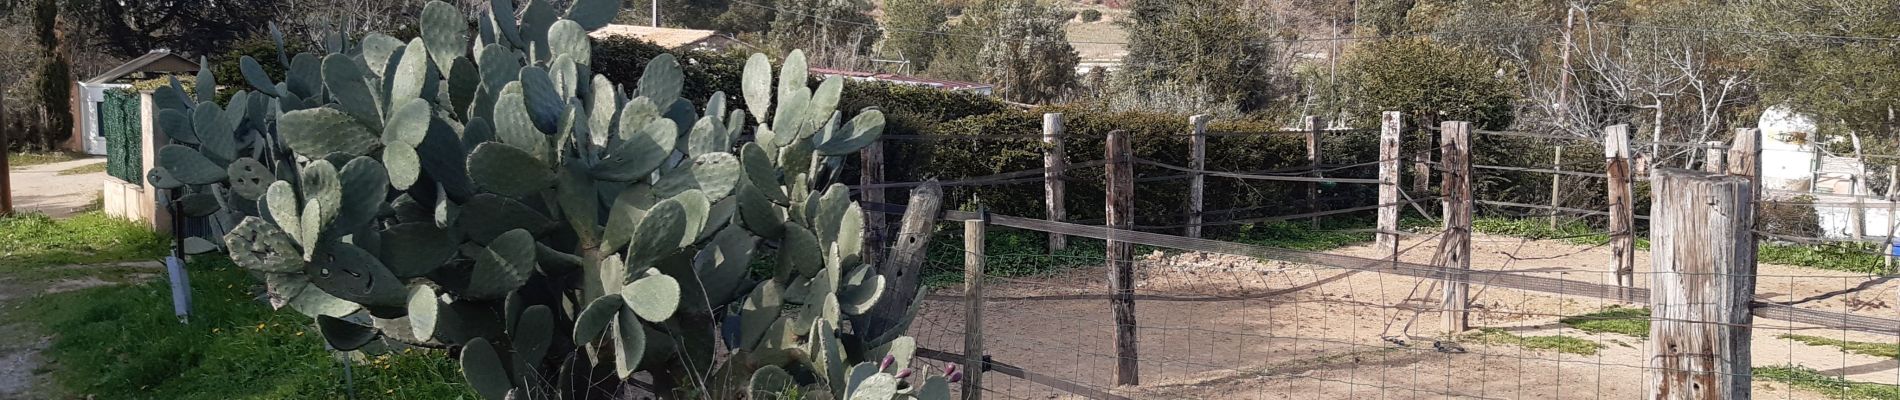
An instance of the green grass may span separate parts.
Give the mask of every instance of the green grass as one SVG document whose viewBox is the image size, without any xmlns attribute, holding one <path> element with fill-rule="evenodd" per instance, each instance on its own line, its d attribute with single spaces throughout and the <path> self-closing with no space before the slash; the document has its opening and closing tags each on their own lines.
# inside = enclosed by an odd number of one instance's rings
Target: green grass
<svg viewBox="0 0 1900 400">
<path fill-rule="evenodd" d="M 1561 224 L 1554 228 L 1550 226 L 1547 219 L 1531 218 L 1482 217 L 1473 220 L 1472 229 L 1479 233 L 1518 237 L 1540 240 L 1560 240 L 1572 244 L 1593 246 L 1606 244 L 1610 241 L 1608 234 L 1596 229 L 1581 221 Z M 1639 249 L 1647 250 L 1649 246 L 1649 239 L 1642 237 L 1637 237 L 1636 244 Z"/>
<path fill-rule="evenodd" d="M 1318 229 L 1312 229 L 1312 225 L 1306 221 L 1277 221 L 1258 224 L 1244 225 L 1232 237 L 1214 238 L 1256 245 L 1306 251 L 1324 251 L 1373 241 L 1375 237 L 1374 233 L 1348 230 L 1372 227 L 1366 220 L 1354 218 L 1322 219 Z"/>
<path fill-rule="evenodd" d="M 1814 245 L 1774 244 L 1763 243 L 1758 248 L 1758 262 L 1763 263 L 1872 274 L 1883 274 L 1888 272 L 1878 245 L 1865 243 L 1841 243 Z M 1480 233 L 1518 237 L 1542 240 L 1560 240 L 1572 244 L 1594 246 L 1606 244 L 1609 238 L 1606 234 L 1580 221 L 1560 225 L 1555 228 L 1550 227 L 1547 220 L 1536 218 L 1517 218 L 1486 217 L 1473 220 L 1473 230 Z M 1649 250 L 1649 239 L 1638 236 L 1636 245 L 1639 250 Z"/>
<path fill-rule="evenodd" d="M 290 310 L 275 311 L 253 299 L 254 279 L 222 257 L 197 258 L 190 265 L 195 310 L 190 325 L 180 324 L 172 314 L 169 290 L 163 278 L 139 285 L 107 286 L 29 298 L 13 318 L 28 319 L 56 338 L 46 353 L 53 378 L 66 392 L 103 398 L 178 399 L 335 399 L 348 397 L 342 367 L 325 348 L 309 318 Z M 455 364 L 439 351 L 411 351 L 370 357 L 367 363 L 355 365 L 353 384 L 355 399 L 473 399 L 477 396 L 465 387 Z"/>
<path fill-rule="evenodd" d="M 1532 350 L 1552 350 L 1562 353 L 1582 355 L 1593 355 L 1604 346 L 1588 340 L 1566 336 L 1520 336 L 1498 328 L 1481 328 L 1478 332 L 1466 334 L 1461 338 L 1469 342 L 1494 345 L 1516 346 Z"/>
<path fill-rule="evenodd" d="M 1900 386 L 1872 383 L 1850 381 L 1834 376 L 1829 376 L 1809 368 L 1797 366 L 1754 367 L 1754 378 L 1784 383 L 1794 387 L 1819 392 L 1830 398 L 1858 399 L 1900 400 Z"/>
<path fill-rule="evenodd" d="M 161 258 L 168 248 L 168 239 L 137 223 L 104 215 L 100 212 L 87 212 L 64 219 L 54 219 L 41 214 L 25 214 L 0 218 L 0 270 L 14 270 L 59 265 L 100 263 L 133 260 L 147 260 Z"/>
<path fill-rule="evenodd" d="M 1629 308 L 1617 306 L 1610 306 L 1598 312 L 1562 318 L 1559 322 L 1577 329 L 1591 333 L 1616 333 L 1639 338 L 1648 338 L 1649 328 L 1650 309 L 1646 308 Z"/>
<path fill-rule="evenodd" d="M 72 152 L 58 151 L 50 152 L 14 152 L 8 154 L 8 164 L 10 168 L 15 169 L 37 165 L 68 161 L 84 157 L 84 155 Z"/>
<path fill-rule="evenodd" d="M 1900 344 L 1850 341 L 1816 336 L 1791 334 L 1783 334 L 1776 337 L 1791 340 L 1813 346 L 1829 346 L 1838 348 L 1845 352 L 1887 358 L 1900 358 Z"/>
<path fill-rule="evenodd" d="M 70 175 L 77 175 L 95 173 L 104 173 L 106 170 L 106 163 L 100 162 L 101 163 L 96 163 L 84 165 L 59 171 L 57 175 L 65 176 Z"/>
</svg>

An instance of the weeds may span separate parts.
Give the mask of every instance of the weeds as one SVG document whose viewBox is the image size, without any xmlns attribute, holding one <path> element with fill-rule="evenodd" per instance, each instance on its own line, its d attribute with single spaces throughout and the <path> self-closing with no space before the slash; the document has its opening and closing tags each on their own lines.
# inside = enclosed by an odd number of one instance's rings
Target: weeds
<svg viewBox="0 0 1900 400">
<path fill-rule="evenodd" d="M 1498 328 L 1481 328 L 1478 332 L 1467 334 L 1461 337 L 1466 341 L 1483 344 L 1516 346 L 1532 350 L 1552 350 L 1562 353 L 1582 355 L 1593 355 L 1604 346 L 1588 340 L 1565 336 L 1520 336 Z"/>
<path fill-rule="evenodd" d="M 1559 322 L 1577 329 L 1591 333 L 1616 333 L 1641 338 L 1647 338 L 1650 330 L 1650 324 L 1649 319 L 1651 314 L 1649 308 L 1632 308 L 1616 306 L 1610 306 L 1598 312 L 1562 318 Z"/>
<path fill-rule="evenodd" d="M 1900 344 L 1850 341 L 1807 335 L 1783 334 L 1776 337 L 1791 340 L 1812 346 L 1829 346 L 1839 348 L 1843 352 L 1887 358 L 1900 358 Z"/>
<path fill-rule="evenodd" d="M 1830 398 L 1859 399 L 1900 400 L 1900 386 L 1850 381 L 1834 376 L 1826 375 L 1806 367 L 1785 365 L 1783 366 L 1759 367 L 1753 369 L 1754 377 L 1784 383 L 1794 387 L 1820 392 Z"/>
</svg>

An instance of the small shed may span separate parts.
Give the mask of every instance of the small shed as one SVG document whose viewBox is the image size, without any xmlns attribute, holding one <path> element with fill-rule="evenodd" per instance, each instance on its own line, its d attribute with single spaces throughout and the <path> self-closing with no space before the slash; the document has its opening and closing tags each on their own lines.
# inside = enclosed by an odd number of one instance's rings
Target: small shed
<svg viewBox="0 0 1900 400">
<path fill-rule="evenodd" d="M 68 150 L 97 155 L 109 155 L 108 133 L 123 133 L 136 136 L 138 132 L 137 98 L 135 94 L 111 94 L 109 90 L 131 88 L 131 83 L 173 74 L 191 74 L 199 71 L 199 64 L 182 56 L 161 49 L 138 57 L 97 76 L 78 82 L 75 88 L 73 109 L 75 117 L 74 131 L 67 144 Z M 121 128 L 124 132 L 113 132 Z"/>
<path fill-rule="evenodd" d="M 631 38 L 650 42 L 670 50 L 724 51 L 730 49 L 749 46 L 733 37 L 710 30 L 667 28 L 632 25 L 612 24 L 593 31 L 589 35 L 597 39 L 616 37 Z"/>
</svg>

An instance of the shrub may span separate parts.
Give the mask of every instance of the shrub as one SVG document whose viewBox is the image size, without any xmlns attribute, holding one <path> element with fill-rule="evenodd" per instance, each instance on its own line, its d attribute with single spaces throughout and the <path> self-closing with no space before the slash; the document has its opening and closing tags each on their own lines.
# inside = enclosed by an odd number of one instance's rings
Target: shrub
<svg viewBox="0 0 1900 400">
<path fill-rule="evenodd" d="M 1093 23 L 1101 20 L 1102 14 L 1099 10 L 1091 9 L 1087 9 L 1080 12 L 1081 21 Z"/>
</svg>

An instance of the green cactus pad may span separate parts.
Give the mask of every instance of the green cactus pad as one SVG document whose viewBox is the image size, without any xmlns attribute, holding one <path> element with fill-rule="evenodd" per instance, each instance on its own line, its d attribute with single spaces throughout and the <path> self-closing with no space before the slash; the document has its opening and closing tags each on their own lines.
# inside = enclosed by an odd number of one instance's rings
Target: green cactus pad
<svg viewBox="0 0 1900 400">
<path fill-rule="evenodd" d="M 717 202 L 729 196 L 742 177 L 742 166 L 739 159 L 730 153 L 720 152 L 701 154 L 695 159 L 691 170 L 697 187 L 704 192 L 709 201 Z"/>
<path fill-rule="evenodd" d="M 599 192 L 595 184 L 573 159 L 561 165 L 556 186 L 556 200 L 576 235 L 585 243 L 596 243 L 600 233 L 600 202 Z"/>
<path fill-rule="evenodd" d="M 473 61 L 465 57 L 457 57 L 452 61 L 448 74 L 447 84 L 450 109 L 455 116 L 463 120 L 467 120 L 476 116 L 471 114 L 471 109 L 481 89 L 482 77 L 478 68 Z"/>
<path fill-rule="evenodd" d="M 589 63 L 592 57 L 590 39 L 585 28 L 580 24 L 571 20 L 562 20 L 554 23 L 551 27 L 549 33 L 549 45 L 551 53 L 557 57 L 564 56 L 568 57 L 572 62 L 585 65 Z"/>
<path fill-rule="evenodd" d="M 783 225 L 784 236 L 778 253 L 779 267 L 798 272 L 806 276 L 812 276 L 825 267 L 824 249 L 813 232 L 803 226 L 787 220 Z"/>
<path fill-rule="evenodd" d="M 194 218 L 203 217 L 211 214 L 220 210 L 221 206 L 217 197 L 210 193 L 206 192 L 200 192 L 182 196 L 175 201 L 181 202 L 180 209 L 186 216 Z"/>
<path fill-rule="evenodd" d="M 681 290 L 679 282 L 672 277 L 662 274 L 657 274 L 638 279 L 626 285 L 621 289 L 620 294 L 630 309 L 643 320 L 658 323 L 670 318 L 678 308 L 681 301 Z"/>
<path fill-rule="evenodd" d="M 889 343 L 873 348 L 864 354 L 864 359 L 881 359 L 886 356 L 890 356 L 893 360 L 893 365 L 885 371 L 898 371 L 909 368 L 917 348 L 915 338 L 908 336 L 902 336 Z"/>
<path fill-rule="evenodd" d="M 235 161 L 227 167 L 226 175 L 231 185 L 231 190 L 246 200 L 256 200 L 262 197 L 268 189 L 277 180 L 274 172 L 253 158 L 245 157 Z"/>
<path fill-rule="evenodd" d="M 925 380 L 924 384 L 914 392 L 913 396 L 918 400 L 951 400 L 951 396 L 949 383 L 945 377 L 939 376 L 931 376 Z"/>
<path fill-rule="evenodd" d="M 387 67 L 397 49 L 402 48 L 405 44 L 401 41 L 385 34 L 379 33 L 369 33 L 360 41 L 361 53 L 369 71 L 384 79 L 388 78 L 380 76 Z"/>
<path fill-rule="evenodd" d="M 623 113 L 621 132 L 637 132 L 611 148 L 608 152 L 592 170 L 593 175 L 599 179 L 620 182 L 631 181 L 645 176 L 663 163 L 672 150 L 677 137 L 675 125 L 671 120 L 655 119 L 643 126 L 629 126 L 628 123 L 634 119 L 627 116 L 637 106 L 631 103 Z"/>
<path fill-rule="evenodd" d="M 615 362 L 616 371 L 622 379 L 627 379 L 636 371 L 638 366 L 644 361 L 644 354 L 648 346 L 645 329 L 633 311 L 623 307 L 616 313 L 612 338 L 616 345 Z"/>
<path fill-rule="evenodd" d="M 479 299 L 501 299 L 527 281 L 535 266 L 535 245 L 533 237 L 527 230 L 517 229 L 506 232 L 495 238 L 487 248 L 474 254 L 476 262 L 470 276 L 468 287 L 463 295 L 467 297 Z"/>
<path fill-rule="evenodd" d="M 423 8 L 420 23 L 420 38 L 426 46 L 429 54 L 441 71 L 450 71 L 454 59 L 465 53 L 468 47 L 467 34 L 468 22 L 463 13 L 450 4 L 439 1 L 430 1 Z"/>
<path fill-rule="evenodd" d="M 603 27 L 610 23 L 622 6 L 622 0 L 576 0 L 569 8 L 565 14 L 565 18 L 576 22 L 585 30 L 589 31 Z"/>
<path fill-rule="evenodd" d="M 306 271 L 312 283 L 325 292 L 341 299 L 369 306 L 400 306 L 404 304 L 406 293 L 402 283 L 370 253 L 352 244 L 337 242 L 325 242 L 316 246 L 316 251 L 310 256 Z"/>
<path fill-rule="evenodd" d="M 809 353 L 816 373 L 823 374 L 826 382 L 838 383 L 833 389 L 835 395 L 841 394 L 843 387 L 842 382 L 846 382 L 846 369 L 845 352 L 837 334 L 836 328 L 830 320 L 820 319 L 811 325 L 809 338 L 811 338 Z"/>
<path fill-rule="evenodd" d="M 411 222 L 394 225 L 381 232 L 382 238 L 381 260 L 398 278 L 411 278 L 426 275 L 445 263 L 456 254 L 457 245 L 447 231 L 432 222 Z"/>
<path fill-rule="evenodd" d="M 266 191 L 265 200 L 272 222 L 283 229 L 291 237 L 300 243 L 304 242 L 301 236 L 302 230 L 300 226 L 300 207 L 298 195 L 294 186 L 287 181 L 276 181 Z"/>
<path fill-rule="evenodd" d="M 486 338 L 475 338 L 464 346 L 461 353 L 461 365 L 464 377 L 478 394 L 489 400 L 505 400 L 509 391 L 514 389 L 513 382 L 501 357 Z"/>
<path fill-rule="evenodd" d="M 538 304 L 527 307 L 509 332 L 515 353 L 517 364 L 527 368 L 517 371 L 519 375 L 530 376 L 535 372 L 527 370 L 540 364 L 553 343 L 554 321 L 551 310 L 547 305 Z"/>
<path fill-rule="evenodd" d="M 639 268 L 649 266 L 654 262 L 675 253 L 687 226 L 685 209 L 679 202 L 672 199 L 665 199 L 655 204 L 642 218 L 635 229 L 627 251 L 627 265 L 632 268 Z"/>
<path fill-rule="evenodd" d="M 159 110 L 157 120 L 161 133 L 166 135 L 172 141 L 190 144 L 198 144 L 192 117 L 185 110 L 173 109 Z"/>
<path fill-rule="evenodd" d="M 388 170 L 388 179 L 392 187 L 398 190 L 407 190 L 419 179 L 421 171 L 421 162 L 415 149 L 407 146 L 392 146 L 383 148 L 383 160 Z"/>
<path fill-rule="evenodd" d="M 407 43 L 392 73 L 384 78 L 389 88 L 389 94 L 386 101 L 389 104 L 401 104 L 410 99 L 421 98 L 432 68 L 426 45 L 422 38 L 415 38 Z"/>
<path fill-rule="evenodd" d="M 673 197 L 683 208 L 686 222 L 685 230 L 678 247 L 682 248 L 690 246 L 702 236 L 702 231 L 710 224 L 708 219 L 711 215 L 711 203 L 702 191 L 695 189 L 684 191 Z"/>
<path fill-rule="evenodd" d="M 372 130 L 382 129 L 383 117 L 367 80 L 367 74 L 354 58 L 341 54 L 332 54 L 324 57 L 321 68 L 324 84 L 332 98 L 336 99 L 335 107 L 355 118 L 358 123 Z"/>
<path fill-rule="evenodd" d="M 770 62 L 764 54 L 754 53 L 748 60 L 744 68 L 742 78 L 742 89 L 745 102 L 745 109 L 749 110 L 757 123 L 766 123 L 767 112 L 771 110 L 773 91 L 772 73 Z"/>
<path fill-rule="evenodd" d="M 289 71 L 285 74 L 286 80 L 285 84 L 287 91 L 299 98 L 314 98 L 321 92 L 322 81 L 321 72 L 321 60 L 317 54 L 311 53 L 300 53 L 293 57 L 289 66 Z M 207 80 L 199 79 L 199 85 L 203 86 Z M 201 96 L 206 92 L 199 92 Z"/>
<path fill-rule="evenodd" d="M 882 275 L 871 275 L 858 285 L 849 288 L 839 295 L 840 311 L 850 315 L 860 315 L 871 310 L 884 293 L 885 281 Z"/>
<path fill-rule="evenodd" d="M 163 165 L 151 167 L 146 177 L 146 181 L 158 189 L 176 189 L 184 186 L 185 184 L 172 177 L 171 173 Z"/>
<path fill-rule="evenodd" d="M 558 124 L 565 107 L 565 101 L 548 70 L 539 66 L 527 66 L 518 71 L 524 103 L 533 124 L 542 134 L 551 134 L 557 132 Z"/>
<path fill-rule="evenodd" d="M 554 177 L 547 165 L 524 150 L 504 144 L 491 142 L 478 145 L 468 157 L 468 175 L 477 186 L 495 193 L 513 197 L 522 197 L 537 193 L 552 184 Z"/>
<path fill-rule="evenodd" d="M 227 177 L 226 169 L 218 166 L 208 159 L 200 152 L 184 146 L 173 144 L 162 147 L 158 153 L 157 158 L 158 165 L 164 167 L 171 177 L 185 184 L 194 185 L 210 184 L 224 181 Z"/>
<path fill-rule="evenodd" d="M 339 172 L 338 178 L 341 184 L 342 195 L 334 225 L 352 231 L 371 222 L 381 210 L 387 198 L 387 191 L 389 187 L 388 172 L 381 163 L 370 157 L 357 157 L 344 166 Z"/>
<path fill-rule="evenodd" d="M 881 135 L 886 120 L 880 110 L 866 110 L 860 113 L 840 129 L 839 136 L 832 137 L 824 143 L 818 144 L 815 149 L 822 155 L 833 156 L 839 156 L 851 154 L 876 141 Z"/>
<path fill-rule="evenodd" d="M 290 149 L 301 155 L 311 158 L 320 158 L 332 153 L 341 153 L 351 155 L 369 155 L 380 142 L 376 135 L 342 111 L 325 107 L 288 112 L 279 117 L 279 132 Z"/>
<path fill-rule="evenodd" d="M 737 209 L 741 222 L 746 229 L 762 237 L 776 239 L 785 235 L 784 224 L 787 218 L 784 210 L 770 201 L 751 182 L 740 182 L 736 195 L 738 203 Z"/>
<path fill-rule="evenodd" d="M 239 60 L 239 66 L 240 72 L 245 80 L 257 91 L 274 97 L 278 96 L 275 89 L 275 83 L 270 78 L 261 65 L 254 58 L 248 56 L 242 56 Z"/>
<path fill-rule="evenodd" d="M 779 95 L 777 108 L 774 112 L 773 120 L 770 126 L 774 132 L 772 145 L 781 147 L 789 145 L 794 141 L 808 135 L 817 125 L 808 122 L 806 116 L 811 104 L 810 88 L 797 87 L 786 90 L 781 90 Z"/>
<path fill-rule="evenodd" d="M 646 215 L 646 211 L 632 201 L 633 196 L 623 193 L 610 210 L 606 227 L 602 237 L 602 247 L 608 249 L 618 249 L 626 245 L 636 233 L 637 228 Z"/>
<path fill-rule="evenodd" d="M 304 267 L 301 251 L 294 240 L 280 228 L 260 218 L 247 216 L 234 228 L 224 236 L 226 246 L 234 262 L 243 268 L 266 273 L 297 273 L 303 271 Z"/>
<path fill-rule="evenodd" d="M 767 365 L 754 372 L 749 381 L 749 398 L 768 399 L 782 396 L 797 389 L 797 385 L 793 377 L 779 366 L 773 365 Z"/>
<path fill-rule="evenodd" d="M 808 124 L 814 128 L 820 126 L 823 122 L 832 118 L 841 98 L 843 85 L 843 77 L 832 75 L 826 77 L 816 90 L 812 92 L 812 97 L 806 108 L 806 119 Z M 804 135 L 810 135 L 810 132 L 805 132 Z"/>
<path fill-rule="evenodd" d="M 706 154 L 717 152 L 726 152 L 732 150 L 731 137 L 726 134 L 727 130 L 721 121 L 723 117 L 717 114 L 710 113 L 694 123 L 687 137 L 686 149 L 689 156 L 695 157 Z"/>
<path fill-rule="evenodd" d="M 638 82 L 637 95 L 653 100 L 656 109 L 669 109 L 678 98 L 683 86 L 685 79 L 677 59 L 671 53 L 663 53 L 648 61 L 642 75 Z"/>
<path fill-rule="evenodd" d="M 390 146 L 416 147 L 425 139 L 431 122 L 431 109 L 428 102 L 420 98 L 408 100 L 396 107 L 389 117 L 388 124 L 384 127 L 381 137 L 384 144 Z"/>
<path fill-rule="evenodd" d="M 756 285 L 741 307 L 740 316 L 740 341 L 743 349 L 756 349 L 762 341 L 766 340 L 767 333 L 775 322 L 780 318 L 780 309 L 783 303 L 778 285 L 770 284 Z"/>
<path fill-rule="evenodd" d="M 407 316 L 411 330 L 411 334 L 419 340 L 431 340 L 436 337 L 437 329 L 440 324 L 440 311 L 442 306 L 437 294 L 430 286 L 419 284 L 414 284 L 408 290 L 406 301 Z"/>
<path fill-rule="evenodd" d="M 695 261 L 704 290 L 714 305 L 724 305 L 743 293 L 737 291 L 741 284 L 745 283 L 747 270 L 751 261 L 756 239 L 738 227 L 729 227 L 714 235 L 710 244 L 703 248 Z"/>
<path fill-rule="evenodd" d="M 578 344 L 586 344 L 591 343 L 600 338 L 625 304 L 620 294 L 614 293 L 597 298 L 588 305 L 575 320 L 574 335 L 574 342 Z"/>
<path fill-rule="evenodd" d="M 360 348 L 376 338 L 379 333 L 372 327 L 353 323 L 329 316 L 320 316 L 316 317 L 318 330 L 331 348 L 342 351 L 352 351 Z"/>
</svg>

